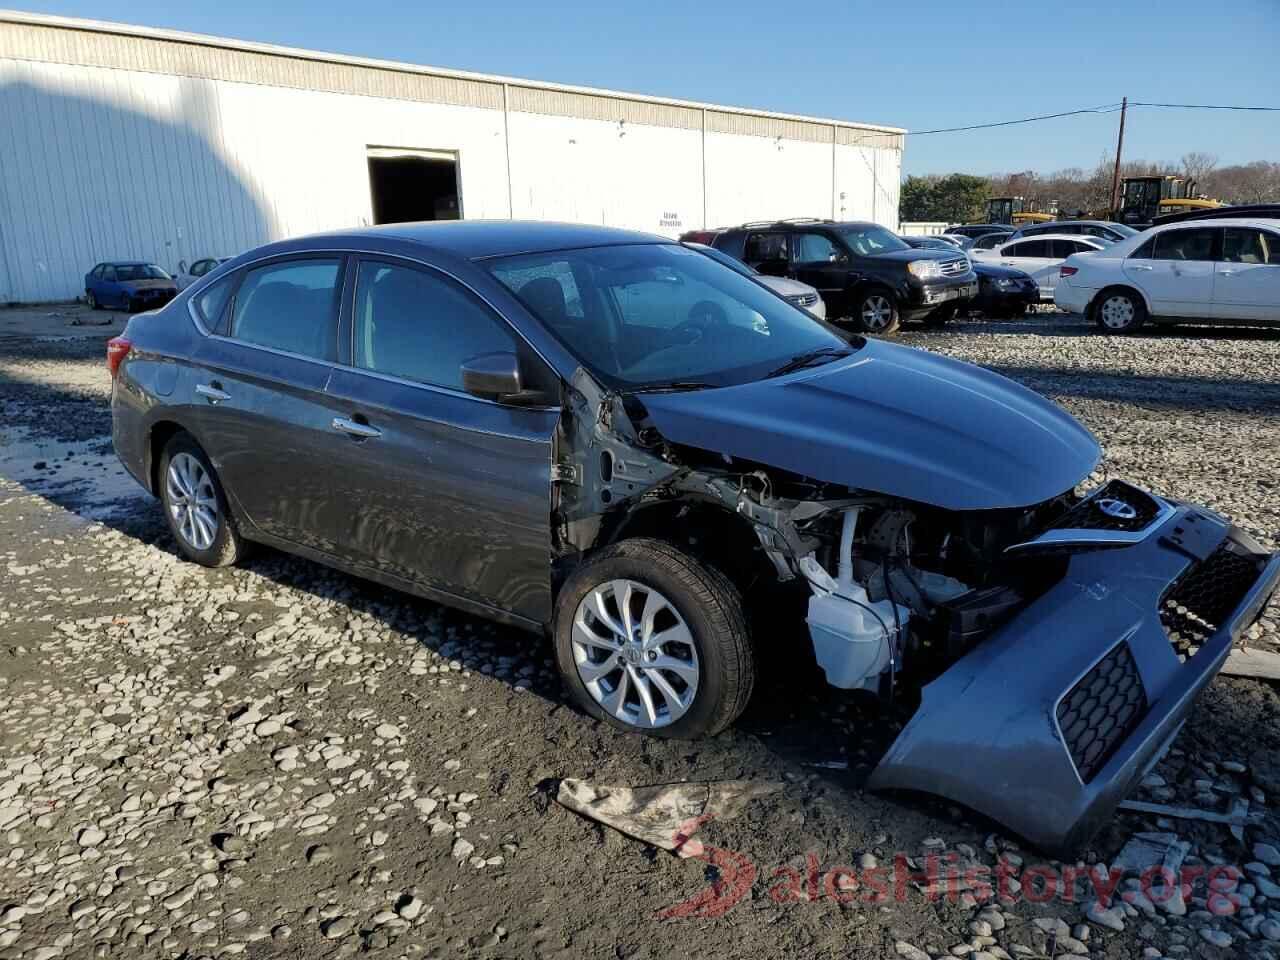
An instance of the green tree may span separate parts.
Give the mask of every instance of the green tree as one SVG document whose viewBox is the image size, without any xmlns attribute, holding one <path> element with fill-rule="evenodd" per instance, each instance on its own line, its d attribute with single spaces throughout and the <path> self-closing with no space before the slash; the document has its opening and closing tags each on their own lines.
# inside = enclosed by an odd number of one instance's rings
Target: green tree
<svg viewBox="0 0 1280 960">
<path fill-rule="evenodd" d="M 956 173 L 945 176 L 908 176 L 902 186 L 900 205 L 900 220 L 905 221 L 941 221 L 950 223 L 978 222 L 985 214 L 985 203 L 990 193 L 990 181 L 984 177 Z"/>
<path fill-rule="evenodd" d="M 929 221 L 935 219 L 932 215 L 933 195 L 934 186 L 939 178 L 935 176 L 908 176 L 903 183 L 900 196 L 900 219 L 904 221 Z"/>
</svg>

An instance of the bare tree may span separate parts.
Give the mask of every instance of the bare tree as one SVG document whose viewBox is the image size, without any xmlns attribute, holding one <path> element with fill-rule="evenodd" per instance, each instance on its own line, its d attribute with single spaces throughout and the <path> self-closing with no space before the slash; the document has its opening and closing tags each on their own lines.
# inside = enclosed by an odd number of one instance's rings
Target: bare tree
<svg viewBox="0 0 1280 960">
<path fill-rule="evenodd" d="M 1185 153 L 1181 159 L 1182 168 L 1187 178 L 1199 182 L 1203 182 L 1209 173 L 1213 171 L 1218 162 L 1218 157 L 1210 153 L 1198 151 Z"/>
</svg>

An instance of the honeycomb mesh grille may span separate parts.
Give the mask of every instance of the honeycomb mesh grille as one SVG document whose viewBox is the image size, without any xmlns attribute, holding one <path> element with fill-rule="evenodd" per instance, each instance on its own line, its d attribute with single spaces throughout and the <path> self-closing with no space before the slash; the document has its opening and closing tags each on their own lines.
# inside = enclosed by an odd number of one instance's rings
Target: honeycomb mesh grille
<svg viewBox="0 0 1280 960">
<path fill-rule="evenodd" d="M 1219 629 L 1256 581 L 1259 574 L 1259 558 L 1234 552 L 1226 541 L 1202 562 L 1193 565 L 1174 582 L 1161 600 L 1159 613 L 1163 627 L 1175 651 L 1182 660 L 1194 655 L 1202 644 Z"/>
<path fill-rule="evenodd" d="M 1128 645 L 1122 642 L 1092 668 L 1061 701 L 1057 710 L 1057 719 L 1067 748 L 1083 781 L 1088 783 L 1147 712 L 1147 702 L 1140 675 Z"/>
</svg>

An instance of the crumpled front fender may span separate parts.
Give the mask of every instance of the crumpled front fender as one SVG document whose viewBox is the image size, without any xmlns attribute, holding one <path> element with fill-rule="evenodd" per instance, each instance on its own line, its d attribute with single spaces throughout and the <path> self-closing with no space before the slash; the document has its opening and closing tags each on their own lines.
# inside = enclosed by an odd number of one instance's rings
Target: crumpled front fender
<svg viewBox="0 0 1280 960">
<path fill-rule="evenodd" d="M 1086 843 L 1160 756 L 1179 729 L 1201 691 L 1219 671 L 1235 638 L 1258 617 L 1280 579 L 1280 554 L 1268 557 L 1246 534 L 1195 508 L 1180 507 L 1155 533 L 1134 546 L 1073 554 L 1065 577 L 924 689 L 921 706 L 870 776 L 870 787 L 911 789 L 941 795 L 983 813 L 1051 853 L 1069 855 Z M 1181 661 L 1160 617 L 1161 601 L 1193 578 L 1197 589 L 1233 591 L 1197 652 Z M 1180 535 L 1192 514 L 1199 540 L 1190 546 Z M 1216 577 L 1214 563 L 1230 565 L 1234 578 Z M 1090 745 L 1101 737 L 1105 749 Z"/>
</svg>

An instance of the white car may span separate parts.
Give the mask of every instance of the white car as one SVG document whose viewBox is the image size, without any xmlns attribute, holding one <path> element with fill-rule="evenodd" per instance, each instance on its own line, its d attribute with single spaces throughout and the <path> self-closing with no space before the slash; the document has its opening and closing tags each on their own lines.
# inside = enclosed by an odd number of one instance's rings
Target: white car
<svg viewBox="0 0 1280 960">
<path fill-rule="evenodd" d="M 1063 260 L 1073 255 L 1086 254 L 1091 255 L 1107 248 L 1107 243 L 1096 238 L 1079 235 L 1047 234 L 1015 241 L 1008 241 L 985 250 L 973 248 L 966 252 L 973 260 L 1022 270 L 1036 279 L 1042 302 L 1052 302 Z"/>
<path fill-rule="evenodd" d="M 1148 319 L 1158 322 L 1176 322 L 1189 319 L 1221 323 L 1248 323 L 1280 326 L 1280 219 L 1218 218 L 1210 220 L 1179 222 L 1153 228 L 1087 257 L 1072 256 L 1063 266 L 1054 299 L 1060 308 L 1089 315 L 1105 332 L 1125 332 L 1137 329 Z"/>
<path fill-rule="evenodd" d="M 700 252 L 738 272 L 762 284 L 784 299 L 796 306 L 800 307 L 819 319 L 826 319 L 826 310 L 825 303 L 817 289 L 809 285 L 793 279 L 762 274 L 746 264 L 716 248 L 702 243 L 686 241 L 684 245 Z"/>
<path fill-rule="evenodd" d="M 189 268 L 186 261 L 181 261 L 175 274 L 175 280 L 179 291 L 182 291 L 222 263 L 230 259 L 229 257 L 211 257 L 194 261 Z"/>
</svg>

